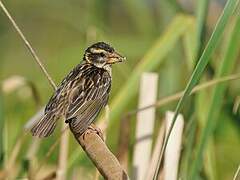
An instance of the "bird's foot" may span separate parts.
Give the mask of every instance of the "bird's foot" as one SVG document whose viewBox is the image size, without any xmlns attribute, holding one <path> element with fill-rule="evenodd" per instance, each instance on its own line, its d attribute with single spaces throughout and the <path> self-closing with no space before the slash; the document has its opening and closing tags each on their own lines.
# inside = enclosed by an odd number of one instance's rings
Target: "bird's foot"
<svg viewBox="0 0 240 180">
<path fill-rule="evenodd" d="M 83 139 L 85 139 L 85 136 L 90 133 L 95 133 L 104 141 L 103 133 L 101 129 L 96 126 L 95 124 L 91 124 L 83 134 L 82 137 L 83 135 Z"/>
</svg>

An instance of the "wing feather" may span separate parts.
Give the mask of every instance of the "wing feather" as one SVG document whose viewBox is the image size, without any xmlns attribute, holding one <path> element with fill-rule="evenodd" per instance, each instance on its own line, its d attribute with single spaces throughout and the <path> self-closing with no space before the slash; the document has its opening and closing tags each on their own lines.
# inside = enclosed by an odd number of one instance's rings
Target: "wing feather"
<svg viewBox="0 0 240 180">
<path fill-rule="evenodd" d="M 41 120 L 36 124 L 32 127 L 31 131 L 33 136 L 42 137 L 47 137 L 51 135 L 56 126 L 56 120 L 57 118 L 52 114 L 46 113 L 48 114 L 45 114 Z"/>
<path fill-rule="evenodd" d="M 106 71 L 102 75 L 96 74 L 92 72 L 90 78 L 85 81 L 85 88 L 81 91 L 77 90 L 75 91 L 77 92 L 72 94 L 73 97 L 69 99 L 75 99 L 75 101 L 70 102 L 66 116 L 67 120 L 67 122 L 70 122 L 70 127 L 75 133 L 82 134 L 87 128 L 95 119 L 101 110 L 106 104 L 109 96 L 109 93 L 111 85 L 111 79 L 109 75 Z M 77 98 L 74 96 L 78 96 Z"/>
<path fill-rule="evenodd" d="M 102 102 L 102 99 L 96 99 L 98 100 L 90 101 L 89 101 L 83 105 L 83 106 L 79 111 L 75 117 L 70 120 L 70 127 L 72 130 L 74 132 L 81 135 L 87 129 L 97 116 L 104 105 Z"/>
</svg>

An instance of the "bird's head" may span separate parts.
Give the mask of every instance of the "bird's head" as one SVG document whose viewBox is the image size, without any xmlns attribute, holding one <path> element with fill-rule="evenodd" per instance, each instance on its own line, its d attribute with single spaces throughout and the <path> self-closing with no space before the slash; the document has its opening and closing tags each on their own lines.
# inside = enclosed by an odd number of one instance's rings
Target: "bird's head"
<svg viewBox="0 0 240 180">
<path fill-rule="evenodd" d="M 87 48 L 84 55 L 84 60 L 88 63 L 92 64 L 97 67 L 102 68 L 107 65 L 111 65 L 116 63 L 121 62 L 126 59 L 126 58 L 122 56 L 114 50 L 114 48 L 107 44 L 103 42 L 100 42 L 96 43 Z"/>
</svg>

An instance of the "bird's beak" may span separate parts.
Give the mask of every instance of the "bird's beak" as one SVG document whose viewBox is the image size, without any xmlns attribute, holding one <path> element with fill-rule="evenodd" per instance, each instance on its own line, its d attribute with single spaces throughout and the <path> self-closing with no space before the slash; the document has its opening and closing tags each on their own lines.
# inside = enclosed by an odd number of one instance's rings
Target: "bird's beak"
<svg viewBox="0 0 240 180">
<path fill-rule="evenodd" d="M 124 57 L 118 53 L 116 52 L 114 52 L 110 54 L 107 62 L 108 64 L 112 64 L 125 61 L 126 59 L 126 57 Z"/>
</svg>

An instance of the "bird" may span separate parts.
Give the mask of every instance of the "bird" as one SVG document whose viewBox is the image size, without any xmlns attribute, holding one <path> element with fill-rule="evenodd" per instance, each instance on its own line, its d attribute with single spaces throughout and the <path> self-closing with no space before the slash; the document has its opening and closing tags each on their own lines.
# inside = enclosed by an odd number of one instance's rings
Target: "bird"
<svg viewBox="0 0 240 180">
<path fill-rule="evenodd" d="M 97 42 L 86 49 L 81 63 L 74 67 L 70 72 L 62 81 L 49 100 L 45 108 L 43 117 L 31 128 L 32 135 L 41 138 L 50 136 L 56 127 L 57 122 L 60 118 L 64 118 L 66 123 L 68 123 L 70 128 L 74 133 L 79 135 L 83 134 L 95 119 L 103 107 L 107 104 L 111 88 L 112 76 L 112 65 L 116 63 L 123 62 L 126 58 L 121 55 L 110 45 L 104 42 Z"/>
</svg>

